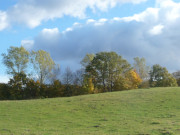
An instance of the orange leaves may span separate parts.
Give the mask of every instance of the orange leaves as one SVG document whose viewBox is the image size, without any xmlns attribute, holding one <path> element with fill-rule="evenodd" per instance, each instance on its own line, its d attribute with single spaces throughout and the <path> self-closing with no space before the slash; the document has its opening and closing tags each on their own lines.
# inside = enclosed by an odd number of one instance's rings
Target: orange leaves
<svg viewBox="0 0 180 135">
<path fill-rule="evenodd" d="M 137 87 L 141 84 L 142 80 L 136 72 L 135 70 L 131 70 L 127 72 L 123 75 L 119 76 L 117 80 L 115 82 L 114 89 L 117 90 L 123 90 L 134 89 L 139 88 Z"/>
<path fill-rule="evenodd" d="M 131 70 L 126 74 L 126 78 L 128 82 L 127 82 L 129 85 L 129 89 L 134 89 L 139 88 L 137 87 L 141 84 L 142 80 L 138 74 L 135 70 Z"/>
</svg>

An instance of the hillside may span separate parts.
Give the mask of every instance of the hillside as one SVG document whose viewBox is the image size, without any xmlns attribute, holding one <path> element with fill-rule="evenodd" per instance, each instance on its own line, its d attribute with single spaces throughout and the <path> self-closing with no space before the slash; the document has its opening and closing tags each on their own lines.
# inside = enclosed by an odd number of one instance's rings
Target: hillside
<svg viewBox="0 0 180 135">
<path fill-rule="evenodd" d="M 47 135 L 56 135 L 63 134 L 67 135 L 71 134 L 84 135 L 90 134 L 105 135 L 113 134 L 118 135 L 159 135 L 176 135 L 180 134 L 180 88 L 154 88 L 150 89 L 146 89 L 125 91 L 81 96 L 66 98 L 41 99 L 37 100 L 11 101 L 0 101 L 0 135 Z"/>
</svg>

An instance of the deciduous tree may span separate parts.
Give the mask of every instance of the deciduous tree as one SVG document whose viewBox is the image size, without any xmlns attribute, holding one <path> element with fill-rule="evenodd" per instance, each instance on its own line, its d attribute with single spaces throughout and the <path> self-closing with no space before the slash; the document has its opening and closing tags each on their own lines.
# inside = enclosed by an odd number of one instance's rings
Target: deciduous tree
<svg viewBox="0 0 180 135">
<path fill-rule="evenodd" d="M 86 68 L 87 66 L 87 64 L 88 66 L 93 59 L 94 59 L 95 55 L 93 54 L 86 54 L 86 55 L 81 62 L 80 62 L 83 67 Z"/>
<path fill-rule="evenodd" d="M 114 84 L 114 89 L 117 90 L 124 90 L 133 89 L 137 89 L 139 85 L 140 85 L 142 81 L 140 77 L 136 72 L 137 71 L 131 70 L 127 72 L 123 75 L 119 76 L 116 80 Z"/>
<path fill-rule="evenodd" d="M 176 80 L 179 87 L 180 85 L 180 71 L 175 71 L 177 72 L 172 73 L 173 76 Z"/>
<path fill-rule="evenodd" d="M 65 86 L 64 95 L 67 96 L 72 96 L 72 90 L 71 86 L 73 83 L 73 73 L 69 67 L 68 66 L 65 70 L 63 77 L 63 82 Z"/>
<path fill-rule="evenodd" d="M 173 86 L 177 86 L 177 83 L 175 78 L 169 73 L 168 72 L 166 68 L 164 67 L 159 66 L 161 65 L 156 64 L 155 66 L 154 64 L 150 72 L 150 86 L 153 87 L 164 87 Z"/>
<path fill-rule="evenodd" d="M 142 80 L 145 81 L 148 79 L 149 79 L 149 75 L 150 67 L 146 65 L 146 61 L 145 58 L 143 58 L 135 57 L 134 60 L 134 65 L 133 66 L 136 71 L 139 75 Z"/>
<path fill-rule="evenodd" d="M 113 86 L 116 79 L 123 74 L 131 69 L 130 64 L 124 59 L 116 53 L 114 52 L 99 52 L 101 53 L 97 53 L 94 58 L 86 67 L 86 72 L 88 72 L 91 76 L 93 80 L 93 82 L 96 88 L 97 87 L 102 86 L 103 91 L 113 91 Z"/>
<path fill-rule="evenodd" d="M 40 84 L 43 84 L 45 80 L 52 78 L 53 74 L 53 70 L 55 67 L 55 63 L 51 57 L 49 53 L 43 50 L 38 50 L 40 51 L 32 51 L 31 56 L 31 63 L 33 64 L 34 70 L 38 79 L 40 82 Z"/>
<path fill-rule="evenodd" d="M 25 92 L 27 85 L 28 79 L 25 73 L 23 72 L 19 72 L 21 73 L 16 73 L 13 77 L 8 83 L 8 86 L 9 84 L 11 91 L 10 89 L 11 94 L 11 98 L 14 99 L 24 99 L 25 97 Z"/>
<path fill-rule="evenodd" d="M 27 67 L 29 60 L 29 53 L 25 48 L 21 46 L 22 47 L 12 47 L 12 46 L 8 49 L 8 53 L 6 54 L 4 53 L 2 54 L 3 58 L 3 62 L 4 64 L 7 68 L 7 73 L 11 75 L 15 75 L 20 73 L 23 72 L 25 73 L 25 71 Z"/>
</svg>

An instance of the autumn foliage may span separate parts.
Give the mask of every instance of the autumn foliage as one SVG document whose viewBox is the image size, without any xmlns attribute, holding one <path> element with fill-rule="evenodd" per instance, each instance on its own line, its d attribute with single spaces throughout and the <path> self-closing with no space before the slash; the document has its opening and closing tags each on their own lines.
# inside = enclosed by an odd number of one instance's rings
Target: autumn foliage
<svg viewBox="0 0 180 135">
<path fill-rule="evenodd" d="M 149 69 L 145 63 L 145 59 L 136 57 L 135 59 L 134 67 L 125 59 L 121 56 L 114 52 L 101 52 L 94 54 L 87 54 L 81 62 L 82 68 L 76 71 L 77 72 L 72 72 L 70 68 L 66 68 L 65 72 L 62 77 L 62 81 L 58 78 L 59 74 L 59 66 L 56 65 L 53 60 L 50 56 L 50 54 L 42 50 L 37 52 L 29 52 L 22 47 L 19 48 L 15 47 L 11 47 L 8 51 L 9 54 L 3 54 L 3 62 L 7 68 L 7 73 L 12 75 L 12 77 L 7 84 L 0 84 L 0 100 L 10 99 L 14 100 L 25 99 L 48 98 L 56 97 L 73 96 L 87 94 L 91 94 L 105 92 L 120 91 L 125 90 L 136 89 L 140 87 L 149 86 L 149 85 L 143 85 L 149 83 L 151 87 L 170 86 L 178 86 L 176 81 L 171 74 L 169 74 L 167 70 L 158 65 L 154 65 L 151 70 L 149 75 Z M 27 72 L 28 62 L 33 62 L 33 66 L 30 68 L 37 72 L 33 75 L 38 77 L 36 78 L 31 77 Z"/>
</svg>

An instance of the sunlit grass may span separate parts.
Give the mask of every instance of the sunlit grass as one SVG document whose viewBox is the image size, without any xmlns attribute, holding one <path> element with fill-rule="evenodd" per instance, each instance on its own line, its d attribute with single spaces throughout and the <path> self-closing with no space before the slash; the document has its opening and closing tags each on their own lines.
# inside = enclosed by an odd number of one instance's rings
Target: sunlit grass
<svg viewBox="0 0 180 135">
<path fill-rule="evenodd" d="M 81 96 L 66 98 L 43 99 L 35 100 L 13 101 L 0 101 L 0 135 L 56 135 L 63 134 L 67 135 L 71 134 L 84 135 L 90 134 L 105 135 L 113 134 L 118 135 L 165 135 L 176 135 L 180 134 L 180 88 L 154 88 L 150 89 L 146 89 L 125 91 L 90 95 Z"/>
</svg>

